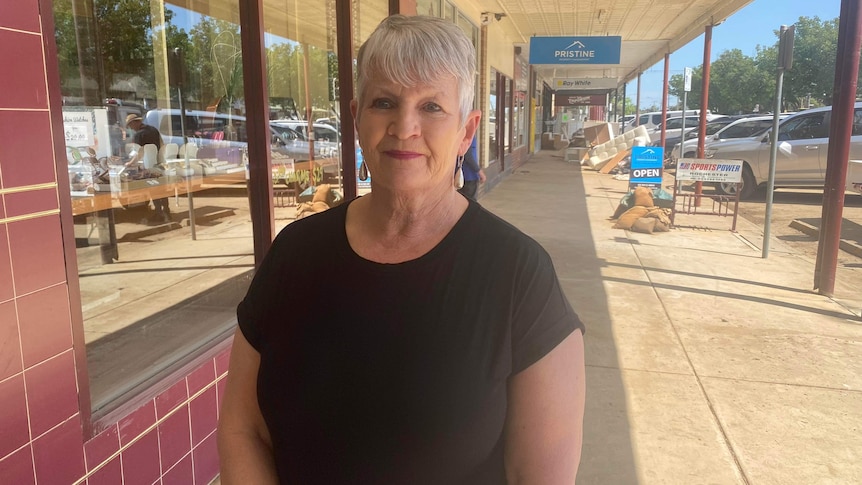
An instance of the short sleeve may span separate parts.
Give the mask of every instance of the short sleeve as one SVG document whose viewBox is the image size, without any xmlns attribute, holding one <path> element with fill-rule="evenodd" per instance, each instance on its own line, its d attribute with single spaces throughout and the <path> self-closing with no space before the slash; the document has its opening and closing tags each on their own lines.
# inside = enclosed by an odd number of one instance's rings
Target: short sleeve
<svg viewBox="0 0 862 485">
<path fill-rule="evenodd" d="M 516 298 L 512 326 L 512 374 L 517 373 L 525 369 L 546 355 L 575 330 L 584 331 L 584 326 L 572 308 L 563 292 L 549 256 L 538 244 L 524 260 L 515 292 Z"/>
</svg>

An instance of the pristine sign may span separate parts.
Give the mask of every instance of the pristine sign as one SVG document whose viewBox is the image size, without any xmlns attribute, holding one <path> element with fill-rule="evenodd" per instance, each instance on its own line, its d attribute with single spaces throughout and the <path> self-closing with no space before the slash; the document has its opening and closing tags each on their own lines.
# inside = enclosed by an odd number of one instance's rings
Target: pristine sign
<svg viewBox="0 0 862 485">
<path fill-rule="evenodd" d="M 586 64 L 620 64 L 621 36 L 593 36 L 571 37 L 535 37 L 530 37 L 530 64 L 561 64 L 565 65 Z"/>
<path fill-rule="evenodd" d="M 728 183 L 740 183 L 742 174 L 743 165 L 744 161 L 736 160 L 700 159 L 684 158 L 680 158 L 677 163 L 677 167 L 675 176 L 676 180 L 683 181 L 711 182 Z"/>
<path fill-rule="evenodd" d="M 618 85 L 618 80 L 615 78 L 569 78 L 565 79 L 554 79 L 554 88 L 558 90 L 586 90 L 609 89 L 616 89 Z"/>
<path fill-rule="evenodd" d="M 631 155 L 629 187 L 644 186 L 654 188 L 661 188 L 662 182 L 663 156 L 663 147 L 633 147 Z"/>
</svg>

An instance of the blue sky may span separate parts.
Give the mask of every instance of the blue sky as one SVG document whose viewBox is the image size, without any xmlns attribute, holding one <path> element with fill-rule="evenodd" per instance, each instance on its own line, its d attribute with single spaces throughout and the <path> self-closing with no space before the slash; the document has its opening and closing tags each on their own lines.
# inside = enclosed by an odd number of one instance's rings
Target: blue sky
<svg viewBox="0 0 862 485">
<path fill-rule="evenodd" d="M 713 28 L 711 55 L 713 61 L 725 50 L 737 48 L 747 55 L 754 57 L 757 45 L 769 46 L 776 42 L 775 32 L 782 25 L 791 25 L 801 16 L 813 17 L 817 16 L 823 19 L 838 18 L 841 0 L 755 0 L 749 5 L 738 11 L 721 24 Z M 703 34 L 672 54 L 669 65 L 670 75 L 681 74 L 684 67 L 695 67 L 701 65 L 703 58 Z M 663 60 L 646 71 L 641 77 L 641 106 L 660 105 L 662 100 Z M 627 97 L 635 102 L 637 85 L 636 79 L 627 85 Z M 676 101 L 672 96 L 669 103 Z"/>
</svg>

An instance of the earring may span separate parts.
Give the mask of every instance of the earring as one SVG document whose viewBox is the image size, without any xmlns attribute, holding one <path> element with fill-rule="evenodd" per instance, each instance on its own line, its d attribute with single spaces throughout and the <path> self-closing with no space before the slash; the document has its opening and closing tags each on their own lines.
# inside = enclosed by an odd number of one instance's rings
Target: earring
<svg viewBox="0 0 862 485">
<path fill-rule="evenodd" d="M 369 175 L 367 167 L 365 162 L 364 159 L 361 163 L 359 171 L 359 179 L 362 181 L 366 181 L 369 179 Z"/>
<path fill-rule="evenodd" d="M 464 156 L 459 154 L 456 161 L 456 173 L 454 179 L 454 184 L 456 189 L 461 189 L 464 185 L 464 177 L 462 167 Z"/>
</svg>

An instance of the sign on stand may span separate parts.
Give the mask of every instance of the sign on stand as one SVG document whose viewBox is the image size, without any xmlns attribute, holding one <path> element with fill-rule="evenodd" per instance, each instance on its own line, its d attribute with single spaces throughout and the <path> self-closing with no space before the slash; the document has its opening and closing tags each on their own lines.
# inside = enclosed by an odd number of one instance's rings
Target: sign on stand
<svg viewBox="0 0 862 485">
<path fill-rule="evenodd" d="M 662 184 L 663 168 L 663 147 L 632 147 L 631 157 L 629 187 L 631 189 L 640 186 L 652 188 L 661 188 Z"/>
<path fill-rule="evenodd" d="M 677 162 L 674 187 L 674 209 L 671 219 L 673 224 L 677 212 L 688 214 L 709 214 L 721 216 L 729 215 L 730 206 L 729 202 L 734 202 L 732 227 L 731 231 L 735 232 L 736 228 L 739 200 L 739 183 L 742 182 L 743 161 L 739 160 L 709 159 L 681 158 Z M 696 182 L 737 184 L 734 196 L 698 194 L 681 194 L 678 189 L 680 185 L 679 182 Z M 712 212 L 698 211 L 699 203 L 694 202 L 700 198 L 712 199 L 713 203 Z M 682 198 L 682 209 L 678 209 L 677 198 Z"/>
<path fill-rule="evenodd" d="M 684 158 L 680 158 L 677 163 L 676 176 L 676 181 L 685 181 L 719 183 L 740 183 L 743 169 L 743 160 L 737 160 L 694 159 Z"/>
</svg>

